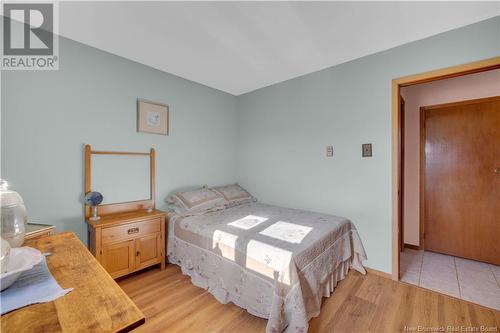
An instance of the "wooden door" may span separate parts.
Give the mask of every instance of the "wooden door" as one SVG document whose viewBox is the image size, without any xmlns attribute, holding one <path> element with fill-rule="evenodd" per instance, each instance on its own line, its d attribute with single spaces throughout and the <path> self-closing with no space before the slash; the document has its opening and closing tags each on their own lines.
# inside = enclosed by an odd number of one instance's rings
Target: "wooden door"
<svg viewBox="0 0 500 333">
<path fill-rule="evenodd" d="M 135 269 L 135 242 L 136 241 L 132 240 L 125 241 L 111 244 L 104 244 L 102 248 L 102 255 L 101 262 L 103 266 L 113 278 L 115 278 L 127 274 L 131 272 Z"/>
<path fill-rule="evenodd" d="M 423 108 L 425 118 L 424 189 L 424 203 L 425 249 L 433 251 L 500 265 L 500 170 L 500 97 L 496 97 Z"/>
<path fill-rule="evenodd" d="M 161 241 L 159 232 L 145 236 L 136 239 L 136 269 L 144 268 L 159 263 L 161 259 Z"/>
</svg>

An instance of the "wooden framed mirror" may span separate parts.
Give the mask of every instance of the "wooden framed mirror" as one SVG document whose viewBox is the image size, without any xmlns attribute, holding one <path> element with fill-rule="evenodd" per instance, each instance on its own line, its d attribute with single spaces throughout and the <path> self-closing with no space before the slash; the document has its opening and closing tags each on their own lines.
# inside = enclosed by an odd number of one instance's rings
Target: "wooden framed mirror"
<svg viewBox="0 0 500 333">
<path fill-rule="evenodd" d="M 102 193 L 104 198 L 103 203 L 98 206 L 98 215 L 104 215 L 140 210 L 155 209 L 155 151 L 152 147 L 149 152 L 136 152 L 102 151 L 92 150 L 91 146 L 87 144 L 85 148 L 85 194 L 91 191 L 97 191 Z M 89 218 L 91 214 L 90 206 L 85 205 L 85 218 Z"/>
</svg>

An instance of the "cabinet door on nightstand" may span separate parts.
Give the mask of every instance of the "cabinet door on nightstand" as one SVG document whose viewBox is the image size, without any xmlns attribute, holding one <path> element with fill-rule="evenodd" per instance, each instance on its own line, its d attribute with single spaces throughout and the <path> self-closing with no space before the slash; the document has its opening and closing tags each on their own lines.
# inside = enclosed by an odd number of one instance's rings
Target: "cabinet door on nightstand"
<svg viewBox="0 0 500 333">
<path fill-rule="evenodd" d="M 136 268 L 138 269 L 150 266 L 159 263 L 161 258 L 161 245 L 160 241 L 161 241 L 159 233 L 153 234 L 136 239 Z"/>
<path fill-rule="evenodd" d="M 101 261 L 104 268 L 108 271 L 110 275 L 114 278 L 127 274 L 135 269 L 135 240 L 130 240 L 112 244 L 107 244 L 103 245 L 102 250 L 102 256 Z"/>
</svg>

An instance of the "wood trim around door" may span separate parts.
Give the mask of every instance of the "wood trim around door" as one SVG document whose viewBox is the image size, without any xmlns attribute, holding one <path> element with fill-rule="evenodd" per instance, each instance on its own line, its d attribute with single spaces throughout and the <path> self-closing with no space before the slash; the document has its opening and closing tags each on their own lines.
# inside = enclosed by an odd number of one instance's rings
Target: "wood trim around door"
<svg viewBox="0 0 500 333">
<path fill-rule="evenodd" d="M 399 252 L 403 252 L 405 248 L 404 237 L 404 191 L 405 159 L 405 102 L 401 95 L 400 98 L 400 147 L 400 180 L 399 191 L 400 195 L 399 204 L 399 211 L 398 215 L 399 221 Z"/>
<path fill-rule="evenodd" d="M 392 82 L 392 106 L 391 121 L 392 145 L 391 149 L 392 159 L 392 279 L 398 281 L 399 279 L 399 237 L 399 204 L 400 198 L 398 194 L 400 177 L 400 151 L 399 153 L 400 140 L 399 136 L 400 130 L 400 88 L 406 86 L 435 81 L 500 68 L 500 57 L 496 57 L 488 59 L 423 73 L 395 79 Z"/>
<path fill-rule="evenodd" d="M 420 129 L 419 134 L 420 135 L 419 142 L 420 147 L 419 156 L 419 249 L 424 251 L 425 247 L 425 234 L 424 227 L 425 203 L 424 198 L 425 164 L 425 109 L 420 107 L 419 114 Z"/>
</svg>

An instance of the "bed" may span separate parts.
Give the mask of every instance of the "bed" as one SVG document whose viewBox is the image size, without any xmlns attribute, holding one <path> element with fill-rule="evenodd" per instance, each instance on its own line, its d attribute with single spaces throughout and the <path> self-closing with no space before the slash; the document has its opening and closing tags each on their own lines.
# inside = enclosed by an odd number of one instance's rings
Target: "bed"
<svg viewBox="0 0 500 333">
<path fill-rule="evenodd" d="M 285 208 L 254 202 L 247 202 L 224 209 L 193 215 L 169 212 L 167 252 L 169 261 L 180 266 L 183 273 L 190 276 L 193 284 L 206 289 L 221 303 L 232 302 L 256 316 L 268 319 L 266 332 L 307 332 L 309 319 L 320 314 L 322 297 L 329 297 L 338 282 L 345 278 L 350 268 L 366 274 L 361 262 L 367 257 L 354 224 L 345 218 L 301 210 Z"/>
</svg>

